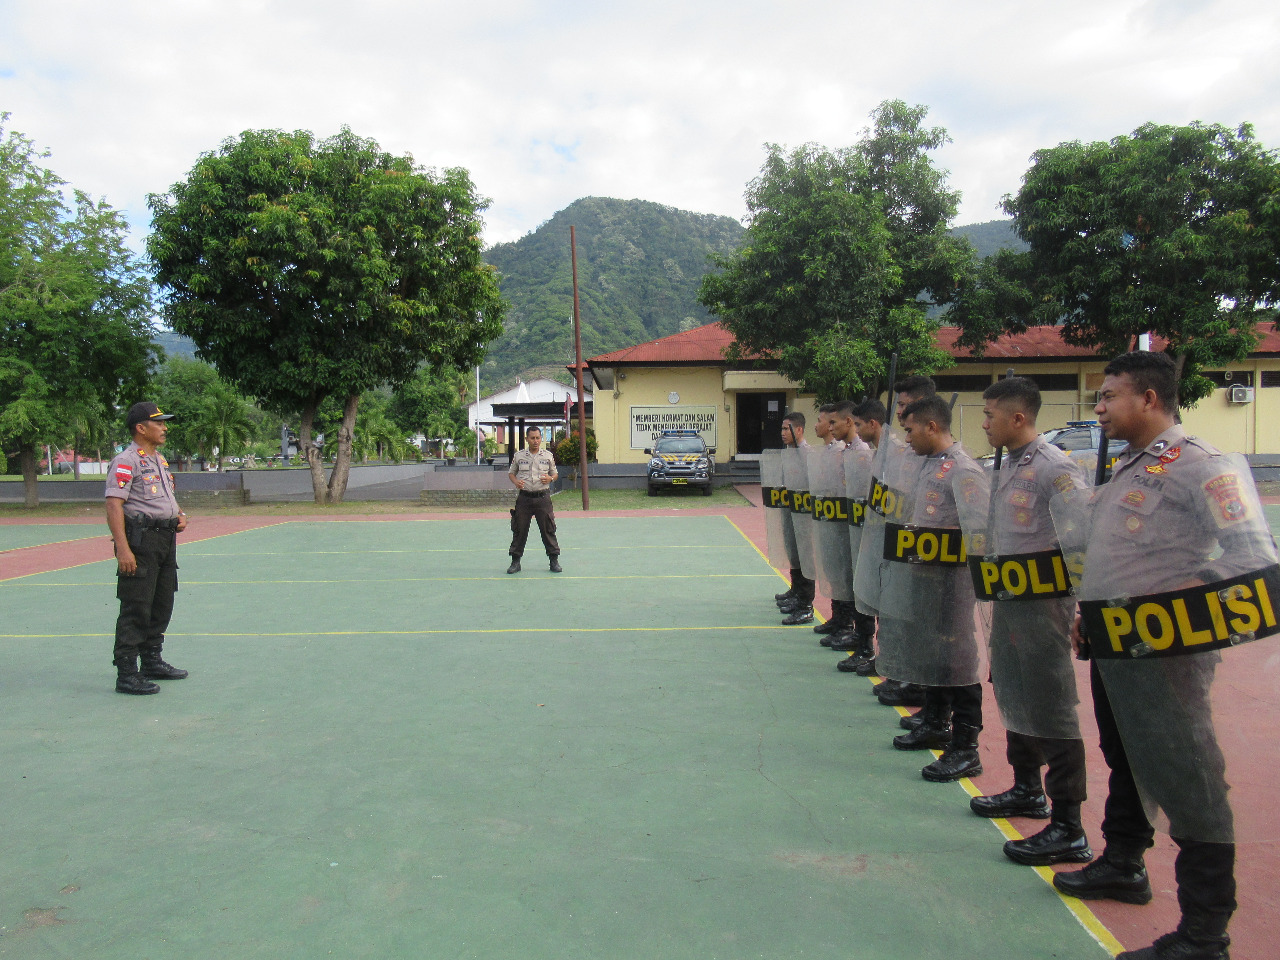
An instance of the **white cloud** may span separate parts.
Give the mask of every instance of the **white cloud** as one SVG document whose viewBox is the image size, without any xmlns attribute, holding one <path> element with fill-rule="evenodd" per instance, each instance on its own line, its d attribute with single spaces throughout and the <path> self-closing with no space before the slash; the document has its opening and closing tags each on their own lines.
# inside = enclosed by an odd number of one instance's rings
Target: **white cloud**
<svg viewBox="0 0 1280 960">
<path fill-rule="evenodd" d="M 7 0 L 0 49 L 0 109 L 12 110 L 11 124 L 53 152 L 51 164 L 65 179 L 127 210 L 140 237 L 147 227 L 146 196 L 181 178 L 199 155 L 249 127 L 307 128 L 324 137 L 343 125 L 430 166 L 465 166 L 493 204 L 487 216 L 489 242 L 515 239 L 581 195 L 640 197 L 703 212 L 742 216 L 744 184 L 758 172 L 764 142 L 850 144 L 879 100 L 896 97 L 931 106 L 930 122 L 948 127 L 954 141 L 938 157 L 964 195 L 961 222 L 996 217 L 999 196 L 1015 190 L 1033 150 L 1068 140 L 1109 139 L 1146 122 L 1253 122 L 1263 143 L 1280 143 L 1280 103 L 1276 99 L 1280 21 L 1273 4 L 1243 0 L 1081 0 L 1075 3 L 788 3 L 754 0 L 610 5 L 503 0 L 482 5 L 398 0 L 365 2 L 114 0 Z"/>
</svg>

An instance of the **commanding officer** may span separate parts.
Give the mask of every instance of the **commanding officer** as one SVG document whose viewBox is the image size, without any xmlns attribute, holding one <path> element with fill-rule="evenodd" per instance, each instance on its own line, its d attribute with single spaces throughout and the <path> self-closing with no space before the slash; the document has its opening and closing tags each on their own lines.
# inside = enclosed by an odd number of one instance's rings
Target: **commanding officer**
<svg viewBox="0 0 1280 960">
<path fill-rule="evenodd" d="M 549 488 L 558 475 L 553 455 L 549 451 L 541 450 L 541 430 L 535 426 L 526 430 L 526 447 L 513 457 L 508 473 L 509 479 L 519 490 L 512 520 L 513 537 L 509 552 L 512 560 L 506 574 L 515 574 L 521 570 L 520 560 L 524 551 L 531 519 L 536 519 L 542 541 L 550 562 L 550 571 L 556 573 L 563 572 L 559 560 L 560 548 L 557 541 L 555 517 Z"/>
<path fill-rule="evenodd" d="M 989 645 L 991 682 L 1006 730 L 1006 755 L 1014 775 L 1014 787 L 997 795 L 973 797 L 969 805 L 978 816 L 1050 818 L 1049 826 L 1029 838 L 1005 842 L 1004 853 L 1016 862 L 1040 866 L 1063 862 L 1088 862 L 1093 856 L 1079 817 L 1086 796 L 1085 750 L 1079 727 L 1070 634 L 1075 608 L 1049 510 L 1053 495 L 1088 486 L 1080 467 L 1037 433 L 1036 420 L 1041 404 L 1040 390 L 1031 379 L 1009 376 L 984 390 L 983 429 L 991 446 L 1009 451 L 1000 470 L 992 474 L 994 489 L 980 509 L 962 517 L 967 539 L 981 540 L 981 549 L 971 549 L 969 559 L 979 600 L 994 601 Z M 1047 765 L 1047 778 L 1042 785 L 1041 768 Z"/>
<path fill-rule="evenodd" d="M 791 586 L 788 591 L 775 597 L 780 612 L 787 615 L 784 623 L 791 626 L 812 621 L 812 605 L 815 595 L 815 582 L 804 575 L 798 553 L 790 572 Z M 806 422 L 805 414 L 793 410 L 784 417 L 781 429 L 781 436 L 785 449 L 799 449 L 806 456 L 809 445 L 804 437 Z"/>
<path fill-rule="evenodd" d="M 1111 772 L 1102 828 L 1107 843 L 1103 857 L 1078 872 L 1057 873 L 1053 884 L 1065 894 L 1143 903 L 1152 897 L 1142 857 L 1154 836 L 1141 799 L 1153 800 L 1168 815 L 1169 833 L 1180 849 L 1174 866 L 1181 919 L 1177 929 L 1145 949 L 1119 954 L 1129 960 L 1225 960 L 1228 954 L 1227 924 L 1236 907 L 1234 824 L 1227 793 L 1225 761 L 1215 735 L 1209 692 L 1220 656 L 1215 650 L 1243 637 L 1227 636 L 1227 627 L 1262 637 L 1274 631 L 1274 616 L 1260 616 L 1248 598 L 1269 596 L 1277 556 L 1245 462 L 1187 435 L 1178 418 L 1176 367 L 1167 354 L 1142 351 L 1121 355 L 1107 365 L 1095 412 L 1108 439 L 1127 440 L 1130 447 L 1093 500 L 1091 528 L 1073 521 L 1060 497 L 1052 505 L 1065 553 L 1072 551 L 1072 530 L 1089 529 L 1074 640 L 1092 652 L 1091 679 L 1101 747 Z M 1213 612 L 1230 603 L 1255 617 L 1251 630 L 1242 615 L 1232 622 Z M 1128 618 L 1155 642 L 1139 643 Z"/>
<path fill-rule="evenodd" d="M 154 694 L 161 688 L 152 679 L 183 679 L 189 674 L 165 662 L 161 655 L 165 632 L 171 617 L 177 584 L 176 533 L 186 529 L 186 517 L 177 504 L 167 462 L 156 450 L 165 442 L 169 418 L 154 403 L 142 402 L 130 407 L 125 421 L 133 442 L 110 462 L 105 492 L 105 509 L 118 567 L 117 596 L 121 604 L 116 626 L 113 660 L 117 670 L 116 692 L 139 695 Z"/>
</svg>

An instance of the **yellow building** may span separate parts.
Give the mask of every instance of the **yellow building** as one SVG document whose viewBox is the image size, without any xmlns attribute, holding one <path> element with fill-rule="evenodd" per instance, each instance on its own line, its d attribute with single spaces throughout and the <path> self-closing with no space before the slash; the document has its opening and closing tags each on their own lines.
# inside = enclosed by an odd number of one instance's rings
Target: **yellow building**
<svg viewBox="0 0 1280 960">
<path fill-rule="evenodd" d="M 717 460 L 754 459 L 764 448 L 780 446 L 781 415 L 790 410 L 801 410 L 810 421 L 816 413 L 816 399 L 770 368 L 759 369 L 751 362 L 730 365 L 723 356 L 733 337 L 717 322 L 674 335 L 594 357 L 586 361 L 594 384 L 594 422 L 600 463 L 643 462 L 654 437 L 661 429 L 697 429 L 717 452 Z M 969 350 L 956 348 L 957 328 L 943 327 L 937 341 L 955 357 L 955 366 L 934 374 L 941 395 L 958 394 L 953 432 L 975 455 L 990 452 L 981 429 L 982 390 L 1011 367 L 1017 375 L 1032 377 L 1041 388 L 1044 404 L 1038 425 L 1043 429 L 1064 425 L 1068 420 L 1090 419 L 1107 357 L 1063 343 L 1056 328 L 1033 328 L 1023 335 L 1002 337 L 989 347 L 983 360 L 974 359 Z M 1280 456 L 1280 335 L 1272 328 L 1248 359 L 1227 369 L 1207 371 L 1219 389 L 1183 415 L 1188 430 L 1225 451 Z"/>
</svg>

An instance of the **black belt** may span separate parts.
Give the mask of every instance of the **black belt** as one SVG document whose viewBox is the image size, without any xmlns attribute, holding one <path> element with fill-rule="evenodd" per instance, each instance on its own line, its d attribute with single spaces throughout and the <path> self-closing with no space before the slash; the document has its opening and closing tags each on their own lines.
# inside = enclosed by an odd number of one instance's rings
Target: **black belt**
<svg viewBox="0 0 1280 960">
<path fill-rule="evenodd" d="M 535 491 L 529 491 L 521 489 L 518 495 L 532 497 L 540 497 L 549 495 L 549 491 L 545 490 Z"/>
<path fill-rule="evenodd" d="M 176 532 L 179 524 L 179 517 L 159 519 L 136 516 L 132 516 L 125 514 L 126 524 L 144 529 L 157 530 L 172 532 Z"/>
</svg>

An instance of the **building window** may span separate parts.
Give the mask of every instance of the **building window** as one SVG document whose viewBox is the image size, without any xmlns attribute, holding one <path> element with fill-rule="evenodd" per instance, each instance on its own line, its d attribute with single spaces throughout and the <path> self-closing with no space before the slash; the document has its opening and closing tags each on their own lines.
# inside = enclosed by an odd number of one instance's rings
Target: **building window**
<svg viewBox="0 0 1280 960">
<path fill-rule="evenodd" d="M 980 393 L 986 389 L 992 381 L 991 376 L 984 374 L 973 374 L 969 375 L 948 375 L 933 377 L 939 394 L 973 392 Z"/>
</svg>

